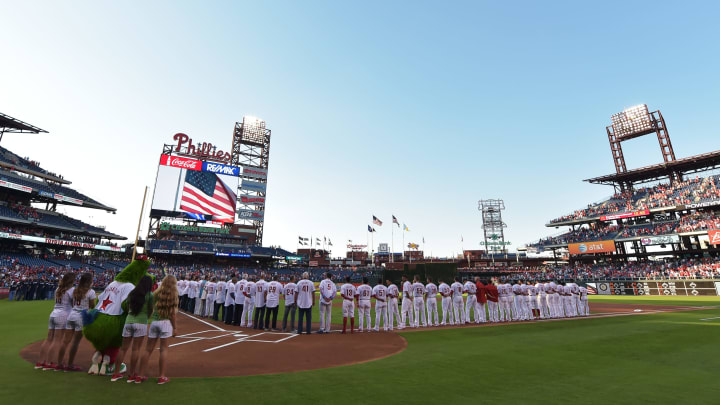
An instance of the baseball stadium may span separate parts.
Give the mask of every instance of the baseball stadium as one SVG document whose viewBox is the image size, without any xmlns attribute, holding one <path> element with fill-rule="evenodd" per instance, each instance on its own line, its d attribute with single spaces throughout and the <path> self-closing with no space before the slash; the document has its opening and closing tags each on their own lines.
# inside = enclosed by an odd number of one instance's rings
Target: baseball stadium
<svg viewBox="0 0 720 405">
<path fill-rule="evenodd" d="M 444 191 L 404 178 L 388 187 L 410 193 L 423 214 L 375 211 L 385 179 L 356 181 L 342 161 L 365 159 L 344 143 L 342 158 L 327 154 L 324 122 L 313 121 L 322 143 L 313 143 L 309 155 L 286 152 L 295 147 L 292 120 L 261 117 L 269 102 L 241 104 L 259 115 L 236 114 L 219 125 L 193 126 L 215 114 L 206 109 L 210 99 L 183 100 L 198 117 L 168 112 L 187 128 L 163 120 L 131 144 L 138 157 L 128 156 L 119 143 L 96 134 L 93 142 L 82 141 L 58 116 L 73 111 L 106 109 L 101 98 L 87 105 L 62 104 L 59 113 L 29 104 L 17 90 L 0 99 L 0 300 L 0 396 L 4 403 L 208 403 L 245 402 L 256 404 L 348 402 L 354 404 L 389 402 L 452 404 L 467 401 L 522 403 L 718 403 L 720 320 L 720 136 L 700 137 L 669 130 L 694 116 L 646 87 L 648 103 L 622 107 L 639 95 L 613 94 L 608 105 L 583 106 L 583 119 L 594 123 L 586 136 L 602 143 L 602 148 L 563 141 L 555 160 L 568 153 L 586 161 L 601 160 L 611 173 L 602 175 L 572 166 L 581 181 L 526 160 L 519 169 L 520 177 L 492 187 L 490 178 L 474 191 L 466 212 L 445 214 L 431 199 L 461 199 L 448 183 Z M 435 237 L 410 231 L 432 220 L 459 233 L 460 248 L 442 254 Z M 461 159 L 432 149 L 453 137 L 447 134 L 436 146 L 423 146 L 419 155 L 434 171 L 449 171 Z M 295 169 L 332 164 L 341 176 L 337 185 L 296 176 Z M 526 201 L 519 205 L 516 192 L 537 173 L 547 180 L 542 193 L 520 190 Z M 320 200 L 334 195 L 367 208 L 361 215 Z M 102 163 L 114 154 L 138 169 L 132 177 Z M 113 186 L 98 183 L 97 173 L 76 170 L 79 158 L 96 166 Z M 545 143 L 561 125 L 528 112 L 535 126 L 548 126 Z M 488 140 L 487 153 L 514 162 L 516 150 L 492 150 Z M 456 172 L 462 183 L 493 175 Z M 317 219 L 329 210 L 343 227 Z M 54 84 L 37 79 L 35 96 Z M 701 153 L 675 154 L 691 142 Z M 296 216 L 318 224 L 309 232 Z M 363 233 L 338 232 L 348 223 Z M 610 196 L 589 201 L 595 190 Z M 168 100 L 168 109 L 179 108 L 180 100 Z M 102 125 L 129 127 L 116 120 Z M 116 116 L 140 113 L 127 108 Z M 520 245 L 509 239 L 530 236 Z M 540 207 L 536 202 L 565 200 Z M 252 70 L 256 77 L 274 73 Z M 297 186 L 290 195 L 280 189 Z M 99 124 L 88 116 L 88 127 Z"/>
</svg>

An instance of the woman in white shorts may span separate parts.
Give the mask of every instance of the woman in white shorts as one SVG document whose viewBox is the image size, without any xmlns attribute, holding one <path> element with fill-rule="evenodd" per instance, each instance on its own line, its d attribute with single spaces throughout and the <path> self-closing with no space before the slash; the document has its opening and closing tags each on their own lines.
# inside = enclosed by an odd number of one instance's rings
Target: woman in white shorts
<svg viewBox="0 0 720 405">
<path fill-rule="evenodd" d="M 54 346 L 61 344 L 61 339 L 71 307 L 71 298 L 68 292 L 72 287 L 75 281 L 75 274 L 70 272 L 65 274 L 62 278 L 55 292 L 55 304 L 53 310 L 50 315 L 48 335 L 41 348 L 40 357 L 34 368 L 46 370 L 61 370 L 63 369 L 51 361 Z"/>
<path fill-rule="evenodd" d="M 150 355 L 157 346 L 159 340 L 160 344 L 159 363 L 159 373 L 158 384 L 164 384 L 170 381 L 166 374 L 166 369 L 168 345 L 168 338 L 175 335 L 176 315 L 178 308 L 178 294 L 176 286 L 177 282 L 174 276 L 168 275 L 163 280 L 159 288 L 154 294 L 153 298 L 154 304 L 150 327 L 148 333 L 148 341 L 145 354 L 141 362 L 140 369 L 140 376 L 136 378 L 136 384 L 148 379 L 144 375 Z"/>
<path fill-rule="evenodd" d="M 149 317 L 153 309 L 153 296 L 151 292 L 153 284 L 153 279 L 149 276 L 144 276 L 130 293 L 127 298 L 128 306 L 128 312 L 122 334 L 123 340 L 121 348 L 116 359 L 114 370 L 118 371 L 122 370 L 122 365 L 125 355 L 132 345 L 132 351 L 130 363 L 128 370 L 128 383 L 136 382 L 138 377 L 137 372 L 139 368 L 139 360 L 142 349 L 144 338 L 147 334 L 147 326 Z M 123 377 L 122 373 L 116 372 L 111 377 L 112 382 L 122 379 Z"/>
<path fill-rule="evenodd" d="M 77 287 L 71 288 L 67 293 L 72 299 L 72 308 L 67 319 L 63 339 L 63 343 L 58 352 L 58 365 L 66 364 L 65 371 L 80 371 L 83 369 L 78 366 L 73 364 L 82 335 L 83 322 L 82 319 L 82 312 L 94 306 L 96 301 L 96 292 L 91 288 L 93 281 L 93 277 L 92 273 L 83 273 Z M 64 356 L 69 345 L 68 363 L 63 363 Z"/>
</svg>

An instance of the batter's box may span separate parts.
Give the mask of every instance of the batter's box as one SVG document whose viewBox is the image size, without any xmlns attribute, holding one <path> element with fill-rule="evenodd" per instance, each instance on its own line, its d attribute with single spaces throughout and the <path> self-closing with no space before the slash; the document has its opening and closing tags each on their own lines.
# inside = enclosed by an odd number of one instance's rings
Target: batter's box
<svg viewBox="0 0 720 405">
<path fill-rule="evenodd" d="M 274 343 L 278 343 L 287 340 L 296 336 L 296 334 L 292 333 L 282 333 L 268 332 L 265 332 L 250 336 L 243 341 L 253 342 Z"/>
<path fill-rule="evenodd" d="M 177 338 L 184 339 L 216 339 L 222 337 L 229 336 L 237 334 L 237 332 L 221 330 L 213 329 L 211 330 L 207 330 L 194 332 L 180 335 L 176 336 Z"/>
</svg>

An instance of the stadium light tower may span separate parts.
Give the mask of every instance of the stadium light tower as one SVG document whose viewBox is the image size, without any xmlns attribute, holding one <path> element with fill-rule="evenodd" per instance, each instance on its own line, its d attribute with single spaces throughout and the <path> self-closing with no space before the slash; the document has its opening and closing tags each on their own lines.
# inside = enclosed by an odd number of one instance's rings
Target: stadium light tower
<svg viewBox="0 0 720 405">
<path fill-rule="evenodd" d="M 236 166 L 242 166 L 241 184 L 237 194 L 238 200 L 238 223 L 253 226 L 256 232 L 256 244 L 261 247 L 263 237 L 265 204 L 267 181 L 267 172 L 269 165 L 270 142 L 271 130 L 267 129 L 265 121 L 256 117 L 244 116 L 242 123 L 236 122 L 234 129 L 231 153 L 231 165 Z"/>
<path fill-rule="evenodd" d="M 675 156 L 665 122 L 660 111 L 649 112 L 647 105 L 643 104 L 628 108 L 621 112 L 611 115 L 612 125 L 606 127 L 617 175 L 627 172 L 627 169 L 621 145 L 621 142 L 645 135 L 656 133 L 665 164 L 675 161 Z M 673 173 L 670 178 L 670 182 L 681 181 L 681 176 L 677 173 Z M 623 184 L 620 189 L 628 188 L 631 186 Z"/>
<path fill-rule="evenodd" d="M 507 254 L 504 236 L 504 230 L 507 226 L 502 220 L 502 215 L 501 211 L 505 209 L 504 202 L 502 199 L 487 199 L 478 201 L 478 208 L 482 214 L 484 237 L 484 241 L 486 249 L 499 250 Z"/>
</svg>

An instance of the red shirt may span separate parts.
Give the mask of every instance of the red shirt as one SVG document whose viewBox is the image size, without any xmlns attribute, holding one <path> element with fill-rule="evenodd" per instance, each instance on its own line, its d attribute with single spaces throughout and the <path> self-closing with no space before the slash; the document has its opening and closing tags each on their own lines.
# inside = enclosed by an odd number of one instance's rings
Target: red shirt
<svg viewBox="0 0 720 405">
<path fill-rule="evenodd" d="M 480 282 L 477 282 L 476 285 L 477 291 L 476 295 L 477 299 L 477 301 L 484 304 L 487 303 L 486 290 L 486 288 L 484 284 Z"/>
<path fill-rule="evenodd" d="M 493 302 L 498 302 L 498 292 L 497 288 L 494 284 L 490 284 L 485 287 L 485 288 L 487 295 L 487 299 Z"/>
</svg>

